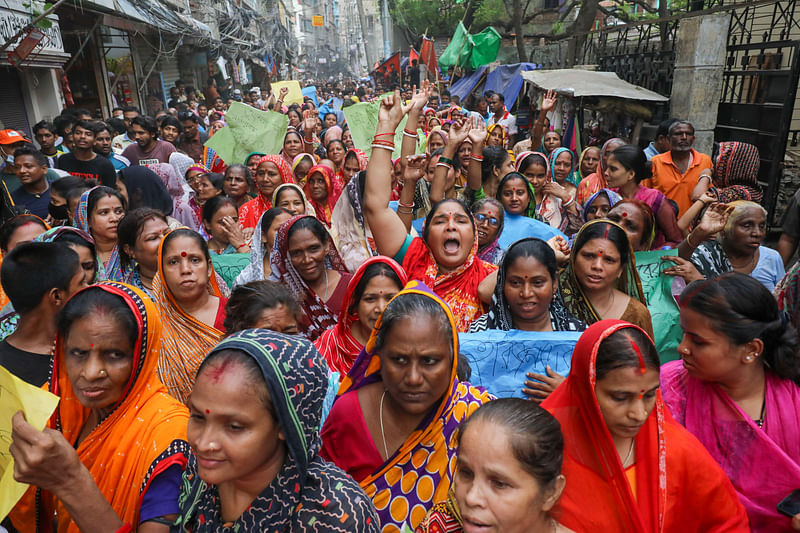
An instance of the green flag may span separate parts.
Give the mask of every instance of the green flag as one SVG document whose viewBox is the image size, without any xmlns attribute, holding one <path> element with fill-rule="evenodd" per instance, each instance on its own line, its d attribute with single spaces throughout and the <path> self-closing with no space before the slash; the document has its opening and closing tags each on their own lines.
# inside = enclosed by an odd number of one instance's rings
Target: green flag
<svg viewBox="0 0 800 533">
<path fill-rule="evenodd" d="M 493 27 L 488 27 L 476 35 L 468 34 L 463 24 L 459 22 L 453 37 L 445 50 L 440 57 L 438 63 L 443 71 L 457 64 L 461 68 L 473 70 L 496 60 L 500 48 L 501 36 Z"/>
</svg>

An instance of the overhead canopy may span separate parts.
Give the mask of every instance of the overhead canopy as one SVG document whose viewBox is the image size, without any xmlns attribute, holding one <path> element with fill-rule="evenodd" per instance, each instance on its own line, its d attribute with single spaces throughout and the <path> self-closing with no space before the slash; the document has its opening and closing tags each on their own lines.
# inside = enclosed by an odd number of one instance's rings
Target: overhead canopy
<svg viewBox="0 0 800 533">
<path fill-rule="evenodd" d="M 461 101 L 463 102 L 465 98 L 469 95 L 482 78 L 487 69 L 487 66 L 481 66 L 474 72 L 457 80 L 457 81 L 453 83 L 449 89 L 451 96 L 458 96 Z"/>
<path fill-rule="evenodd" d="M 666 102 L 669 98 L 639 86 L 627 82 L 619 78 L 615 72 L 600 72 L 575 69 L 562 69 L 560 70 L 537 70 L 522 72 L 522 78 L 543 90 L 552 90 L 563 96 L 578 97 L 592 96 L 603 97 L 612 97 L 657 102 Z"/>
<path fill-rule="evenodd" d="M 490 90 L 503 95 L 506 107 L 510 110 L 515 102 L 522 86 L 523 80 L 519 75 L 522 72 L 538 69 L 538 65 L 531 63 L 519 63 L 508 65 L 501 65 L 487 75 L 485 90 Z"/>
</svg>

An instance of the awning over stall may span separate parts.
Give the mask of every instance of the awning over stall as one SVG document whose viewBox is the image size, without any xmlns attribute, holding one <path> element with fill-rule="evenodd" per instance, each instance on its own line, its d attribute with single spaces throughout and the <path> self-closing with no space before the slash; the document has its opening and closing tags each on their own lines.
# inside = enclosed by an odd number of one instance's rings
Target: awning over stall
<svg viewBox="0 0 800 533">
<path fill-rule="evenodd" d="M 615 72 L 600 72 L 575 69 L 562 69 L 560 70 L 538 70 L 522 72 L 522 78 L 543 90 L 555 90 L 559 95 L 575 97 L 595 96 L 600 97 L 612 97 L 636 100 L 658 102 L 666 102 L 669 98 L 639 86 L 627 82 L 619 78 Z"/>
</svg>

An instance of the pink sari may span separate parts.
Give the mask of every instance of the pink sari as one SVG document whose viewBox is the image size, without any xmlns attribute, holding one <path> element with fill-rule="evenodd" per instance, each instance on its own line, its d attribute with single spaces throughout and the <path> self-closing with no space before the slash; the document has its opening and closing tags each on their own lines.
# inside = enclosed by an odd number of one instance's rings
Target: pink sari
<svg viewBox="0 0 800 533">
<path fill-rule="evenodd" d="M 800 387 L 791 381 L 780 378 L 768 371 L 766 375 L 766 406 L 762 429 L 716 384 L 698 380 L 689 376 L 679 360 L 665 364 L 661 369 L 661 390 L 664 401 L 677 421 L 685 426 L 706 448 L 722 467 L 730 479 L 747 511 L 752 531 L 756 533 L 780 533 L 792 531 L 790 519 L 776 511 L 776 505 L 793 490 L 800 487 Z"/>
</svg>

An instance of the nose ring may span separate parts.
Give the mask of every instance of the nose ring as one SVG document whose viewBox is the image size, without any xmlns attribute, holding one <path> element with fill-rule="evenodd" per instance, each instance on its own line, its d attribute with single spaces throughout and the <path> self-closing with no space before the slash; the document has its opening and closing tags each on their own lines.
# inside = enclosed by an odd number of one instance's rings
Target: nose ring
<svg viewBox="0 0 800 533">
<path fill-rule="evenodd" d="M 105 377 L 107 376 L 107 372 L 104 370 L 100 370 L 99 373 L 101 377 Z"/>
</svg>

